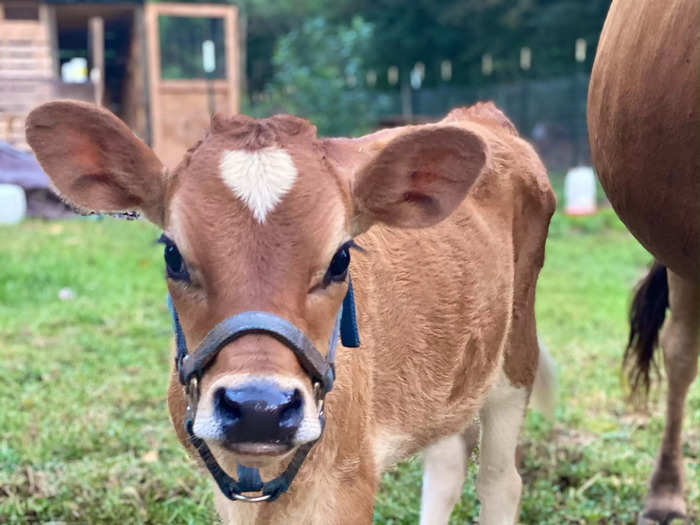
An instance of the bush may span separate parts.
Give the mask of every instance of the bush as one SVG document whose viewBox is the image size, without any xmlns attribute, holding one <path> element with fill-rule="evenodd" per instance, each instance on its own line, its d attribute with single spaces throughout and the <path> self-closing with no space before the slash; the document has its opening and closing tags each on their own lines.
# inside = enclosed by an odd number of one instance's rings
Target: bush
<svg viewBox="0 0 700 525">
<path fill-rule="evenodd" d="M 264 116 L 276 113 L 291 113 L 311 120 L 317 127 L 320 135 L 350 135 L 363 133 L 372 128 L 376 120 L 375 116 L 386 101 L 364 88 L 364 69 L 363 57 L 368 56 L 372 38 L 373 27 L 359 16 L 353 18 L 349 26 L 329 24 L 323 17 L 313 18 L 305 22 L 302 27 L 287 34 L 278 40 L 273 58 L 275 73 L 273 78 L 262 95 L 252 102 L 247 112 L 255 116 Z"/>
</svg>

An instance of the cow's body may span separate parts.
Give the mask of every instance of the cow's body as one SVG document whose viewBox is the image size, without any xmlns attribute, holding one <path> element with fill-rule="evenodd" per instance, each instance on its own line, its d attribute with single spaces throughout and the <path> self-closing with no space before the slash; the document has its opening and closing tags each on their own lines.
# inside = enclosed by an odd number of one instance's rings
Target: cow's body
<svg viewBox="0 0 700 525">
<path fill-rule="evenodd" d="M 593 157 L 598 175 L 612 206 L 638 240 L 663 263 L 685 278 L 697 280 L 700 273 L 700 160 L 698 153 L 700 138 L 698 91 L 700 59 L 698 40 L 699 3 L 693 0 L 616 0 L 612 4 L 602 32 L 590 83 L 588 103 L 589 134 Z"/>
<path fill-rule="evenodd" d="M 683 408 L 688 388 L 697 372 L 700 287 L 700 157 L 698 153 L 700 126 L 698 97 L 700 60 L 698 38 L 698 2 L 694 0 L 615 0 L 610 8 L 600 40 L 591 79 L 588 100 L 588 121 L 592 156 L 603 187 L 616 212 L 634 235 L 668 269 L 656 265 L 635 300 L 630 355 L 634 353 L 637 365 L 636 377 L 647 381 L 657 332 L 664 318 L 663 307 L 652 313 L 653 305 L 667 302 L 672 314 L 661 335 L 665 365 L 669 381 L 667 421 L 662 448 L 651 482 L 644 513 L 647 518 L 662 522 L 685 513 L 683 498 L 681 436 Z"/>
<path fill-rule="evenodd" d="M 333 319 L 348 285 L 344 275 L 329 283 L 318 278 L 332 271 L 336 248 L 352 237 L 364 251 L 354 253 L 350 271 L 354 283 L 361 348 L 338 348 L 336 384 L 325 400 L 325 430 L 288 491 L 272 503 L 249 505 L 229 500 L 215 487 L 216 507 L 225 523 L 370 524 L 380 473 L 398 460 L 426 448 L 422 524 L 445 524 L 461 490 L 468 449 L 476 438 L 475 416 L 480 416 L 481 434 L 479 489 L 482 525 L 517 522 L 521 483 L 515 464 L 515 446 L 535 377 L 546 377 L 535 331 L 534 296 L 549 220 L 556 204 L 545 171 L 533 149 L 519 137 L 505 117 L 491 103 L 455 111 L 439 124 L 388 130 L 357 139 L 317 139 L 310 124 L 292 117 L 215 119 L 205 139 L 192 149 L 173 175 L 161 175 L 155 159 L 109 115 L 82 105 L 58 103 L 38 109 L 29 120 L 29 139 L 58 188 L 79 205 L 96 208 L 140 207 L 154 223 L 161 225 L 189 271 L 177 273 L 166 254 L 170 292 L 188 342 L 193 346 L 218 322 L 240 311 L 267 310 L 295 323 L 321 349 L 330 336 Z M 275 478 L 287 466 L 293 447 L 281 454 L 279 439 L 238 442 L 231 437 L 241 413 L 223 423 L 235 396 L 266 390 L 279 397 L 292 388 L 304 416 L 289 447 L 313 440 L 319 429 L 308 377 L 291 351 L 273 338 L 256 333 L 226 344 L 202 377 L 193 428 L 196 435 L 209 442 L 217 462 L 232 474 L 239 463 L 258 467 L 263 479 Z M 174 368 L 168 395 L 169 410 L 180 440 L 196 456 L 183 426 L 187 402 Z M 81 125 L 86 119 L 94 129 L 110 128 L 110 141 L 86 136 Z M 256 404 L 269 413 L 273 402 L 260 399 Z M 67 147 L 53 143 L 55 136 L 65 137 Z M 128 148 L 133 152 L 126 162 L 121 153 Z M 77 152 L 66 160 L 64 149 Z"/>
</svg>

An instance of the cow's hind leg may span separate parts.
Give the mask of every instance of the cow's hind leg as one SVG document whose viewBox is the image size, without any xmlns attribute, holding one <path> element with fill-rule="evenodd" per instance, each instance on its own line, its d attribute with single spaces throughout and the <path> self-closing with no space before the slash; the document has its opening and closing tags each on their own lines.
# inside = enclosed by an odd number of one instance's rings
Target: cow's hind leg
<svg viewBox="0 0 700 525">
<path fill-rule="evenodd" d="M 654 522 L 669 523 L 672 519 L 684 516 L 686 511 L 683 492 L 683 464 L 681 434 L 684 408 L 688 389 L 697 375 L 699 350 L 698 337 L 700 317 L 700 288 L 698 284 L 680 278 L 669 270 L 668 275 L 670 316 L 664 325 L 661 335 L 661 342 L 668 385 L 666 420 L 661 447 L 650 482 L 644 511 L 640 523 Z"/>
<path fill-rule="evenodd" d="M 479 521 L 480 525 L 512 525 L 517 522 L 522 482 L 516 466 L 516 450 L 519 432 L 525 415 L 529 394 L 526 388 L 518 388 L 511 386 L 506 378 L 502 377 L 500 381 L 492 388 L 480 412 L 481 432 L 481 440 L 477 489 L 481 505 Z"/>
<path fill-rule="evenodd" d="M 454 506 L 460 498 L 465 475 L 467 461 L 477 443 L 479 434 L 479 423 L 472 423 L 464 433 L 446 437 L 426 448 L 423 454 L 423 478 L 421 502 L 420 525 L 446 525 Z"/>
</svg>

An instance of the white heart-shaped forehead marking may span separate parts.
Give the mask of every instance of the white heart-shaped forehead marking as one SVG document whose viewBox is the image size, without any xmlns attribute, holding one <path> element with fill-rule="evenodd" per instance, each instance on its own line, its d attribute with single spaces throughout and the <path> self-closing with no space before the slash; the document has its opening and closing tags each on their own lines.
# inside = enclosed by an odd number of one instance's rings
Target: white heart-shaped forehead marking
<svg viewBox="0 0 700 525">
<path fill-rule="evenodd" d="M 226 184 L 249 208 L 258 222 L 263 223 L 268 213 L 275 208 L 285 194 L 292 188 L 297 176 L 297 171 L 289 154 L 283 149 L 272 147 L 266 147 L 255 151 L 235 150 L 228 150 L 223 153 L 219 164 L 221 177 Z"/>
</svg>

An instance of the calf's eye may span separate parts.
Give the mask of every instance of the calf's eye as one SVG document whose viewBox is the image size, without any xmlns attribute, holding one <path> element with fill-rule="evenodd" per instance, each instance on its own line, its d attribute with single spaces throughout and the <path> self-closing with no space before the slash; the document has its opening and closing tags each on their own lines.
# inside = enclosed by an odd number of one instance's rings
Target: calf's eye
<svg viewBox="0 0 700 525">
<path fill-rule="evenodd" d="M 184 261 L 177 247 L 172 240 L 162 235 L 158 242 L 165 244 L 164 255 L 166 266 L 166 273 L 168 277 L 174 280 L 189 281 L 189 275 Z"/>
<path fill-rule="evenodd" d="M 348 268 L 350 261 L 349 245 L 345 245 L 337 251 L 332 260 L 327 271 L 325 280 L 326 284 L 332 282 L 337 282 L 344 281 L 347 275 Z"/>
</svg>

